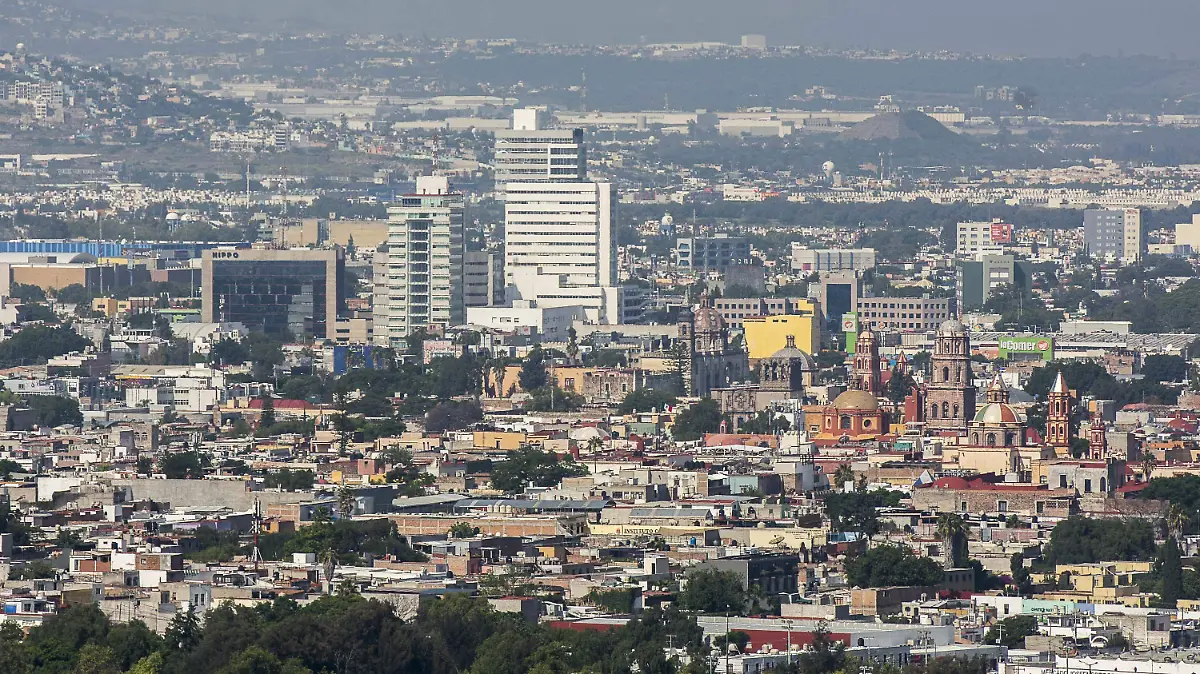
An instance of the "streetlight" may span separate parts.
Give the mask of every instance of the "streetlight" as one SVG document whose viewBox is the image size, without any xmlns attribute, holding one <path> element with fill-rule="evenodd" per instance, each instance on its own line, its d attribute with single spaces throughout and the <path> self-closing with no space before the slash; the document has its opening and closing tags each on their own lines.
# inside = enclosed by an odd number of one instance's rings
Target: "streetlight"
<svg viewBox="0 0 1200 674">
<path fill-rule="evenodd" d="M 786 661 L 789 668 L 792 663 L 792 658 L 791 633 L 793 622 L 791 619 L 785 619 L 782 621 L 787 631 L 787 650 Z"/>
</svg>

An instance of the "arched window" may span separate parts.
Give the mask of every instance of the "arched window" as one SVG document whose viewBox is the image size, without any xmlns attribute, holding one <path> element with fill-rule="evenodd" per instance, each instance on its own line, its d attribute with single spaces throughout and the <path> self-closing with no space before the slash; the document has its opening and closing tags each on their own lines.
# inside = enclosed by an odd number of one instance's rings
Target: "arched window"
<svg viewBox="0 0 1200 674">
<path fill-rule="evenodd" d="M 942 367 L 942 383 L 949 383 L 950 371 L 949 367 Z"/>
<path fill-rule="evenodd" d="M 986 436 L 986 442 L 988 446 L 995 446 L 996 442 L 996 437 L 995 433 L 988 433 Z"/>
<path fill-rule="evenodd" d="M 848 416 L 842 416 L 840 420 L 840 428 L 843 430 L 847 430 L 851 429 L 851 418 Z"/>
<path fill-rule="evenodd" d="M 1011 446 L 1015 445 L 1015 434 L 1012 432 L 1006 432 L 1005 437 L 1005 446 Z"/>
<path fill-rule="evenodd" d="M 1099 483 L 1101 492 L 1107 492 L 1107 481 L 1105 477 L 1101 477 Z"/>
<path fill-rule="evenodd" d="M 953 418 L 958 419 L 960 415 L 960 409 L 958 404 L 954 404 L 953 409 Z"/>
<path fill-rule="evenodd" d="M 977 433 L 973 433 L 971 437 L 971 442 L 974 446 L 979 444 L 979 434 Z"/>
<path fill-rule="evenodd" d="M 935 420 L 938 416 L 938 407 L 936 403 L 932 403 L 930 410 L 930 418 Z"/>
<path fill-rule="evenodd" d="M 942 402 L 942 418 L 950 418 L 950 406 L 948 402 Z"/>
</svg>

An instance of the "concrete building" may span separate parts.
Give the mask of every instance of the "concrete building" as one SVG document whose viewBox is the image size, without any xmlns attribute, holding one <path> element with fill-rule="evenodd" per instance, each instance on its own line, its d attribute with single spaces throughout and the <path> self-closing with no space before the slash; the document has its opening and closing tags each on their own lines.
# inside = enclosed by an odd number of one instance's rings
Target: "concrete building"
<svg viewBox="0 0 1200 674">
<path fill-rule="evenodd" d="M 1177 246 L 1184 245 L 1189 246 L 1191 251 L 1200 251 L 1200 214 L 1193 214 L 1191 222 L 1187 223 L 1179 223 L 1175 225 L 1175 243 Z"/>
<path fill-rule="evenodd" d="M 386 261 L 386 300 L 376 294 L 376 299 L 386 303 L 386 308 L 376 320 L 374 330 L 380 342 L 401 347 L 410 333 L 418 328 L 430 325 L 459 325 L 465 322 L 463 228 L 464 204 L 462 193 L 451 192 L 447 178 L 439 176 L 422 176 L 417 179 L 416 194 L 401 196 L 399 206 L 389 207 L 389 230 Z"/>
<path fill-rule="evenodd" d="M 586 150 L 582 129 L 545 129 L 545 113 L 541 110 L 527 108 L 514 111 L 512 130 L 496 131 L 493 164 L 496 190 L 505 191 L 509 182 L 535 183 L 580 182 L 587 180 Z"/>
<path fill-rule="evenodd" d="M 548 307 L 540 306 L 536 301 L 526 300 L 516 300 L 509 306 L 473 306 L 467 308 L 467 324 L 510 332 L 515 332 L 540 335 L 551 340 L 567 340 L 569 331 L 574 321 L 584 321 L 587 316 L 583 306 L 575 305 Z"/>
<path fill-rule="evenodd" d="M 819 353 L 821 340 L 821 319 L 818 305 L 810 304 L 808 308 L 797 307 L 794 314 L 765 316 L 745 319 L 743 325 L 749 358 L 753 361 L 769 357 L 790 345 L 810 355 Z"/>
<path fill-rule="evenodd" d="M 957 275 L 956 294 L 958 311 L 973 311 L 983 306 L 996 288 L 1002 285 L 1023 285 L 1028 281 L 1030 271 L 1028 262 L 1017 259 L 1011 255 L 979 254 L 975 260 L 961 260 L 957 262 Z"/>
<path fill-rule="evenodd" d="M 974 256 L 981 252 L 1000 252 L 1003 246 L 1013 243 L 1014 237 L 1014 226 L 1003 222 L 999 219 L 995 219 L 989 222 L 957 222 L 957 253 L 961 256 Z"/>
<path fill-rule="evenodd" d="M 277 334 L 290 333 L 294 336 L 309 335 L 316 338 L 333 337 L 333 324 L 345 306 L 344 271 L 344 255 L 342 249 L 271 249 L 221 248 L 204 251 L 202 259 L 201 320 L 206 322 L 241 323 L 251 329 Z"/>
<path fill-rule="evenodd" d="M 713 300 L 713 306 L 729 328 L 741 328 L 746 319 L 756 317 L 819 312 L 819 303 L 807 298 L 779 297 L 770 296 L 758 298 L 720 298 Z"/>
<path fill-rule="evenodd" d="M 860 324 L 875 330 L 900 331 L 935 331 L 940 323 L 951 317 L 952 305 L 951 299 L 861 297 L 858 302 L 857 309 Z"/>
<path fill-rule="evenodd" d="M 793 270 L 809 273 L 818 272 L 852 272 L 873 269 L 876 263 L 876 251 L 870 248 L 858 249 L 810 249 L 799 247 L 793 244 L 791 255 L 791 266 Z"/>
<path fill-rule="evenodd" d="M 469 251 L 464 254 L 463 284 L 464 288 L 464 303 L 465 307 L 496 306 L 504 303 L 504 279 L 503 256 L 495 251 Z"/>
<path fill-rule="evenodd" d="M 617 249 L 615 233 L 615 191 L 610 183 L 522 183 L 508 184 L 505 206 L 505 260 L 506 300 L 532 300 L 544 307 L 583 305 L 591 322 L 620 323 L 623 319 L 623 289 L 617 285 Z"/>
<path fill-rule="evenodd" d="M 1084 211 L 1084 244 L 1091 257 L 1130 261 L 1137 261 L 1145 252 L 1146 240 L 1139 209 L 1089 209 Z"/>
<path fill-rule="evenodd" d="M 730 236 L 725 233 L 719 233 L 712 236 L 678 238 L 676 246 L 677 262 L 680 267 L 698 271 L 722 271 L 734 265 L 748 264 L 750 257 L 750 242 L 743 237 Z"/>
</svg>

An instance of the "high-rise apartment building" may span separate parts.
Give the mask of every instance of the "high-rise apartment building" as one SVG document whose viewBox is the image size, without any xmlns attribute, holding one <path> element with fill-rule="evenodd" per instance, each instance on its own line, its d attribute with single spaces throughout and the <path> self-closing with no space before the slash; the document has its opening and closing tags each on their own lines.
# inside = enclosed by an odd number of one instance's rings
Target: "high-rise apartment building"
<svg viewBox="0 0 1200 674">
<path fill-rule="evenodd" d="M 464 253 L 464 303 L 466 307 L 476 307 L 497 306 L 503 303 L 505 281 L 504 276 L 503 255 L 496 251 L 472 251 Z"/>
<path fill-rule="evenodd" d="M 533 183 L 508 183 L 505 205 L 505 256 L 506 300 L 534 300 L 544 307 L 582 305 L 590 321 L 620 324 L 623 316 L 623 293 L 617 282 L 617 248 L 614 222 L 615 192 L 612 184 L 579 182 Z"/>
<path fill-rule="evenodd" d="M 464 198 L 461 193 L 451 192 L 447 178 L 440 176 L 421 176 L 416 180 L 416 193 L 399 197 L 398 206 L 388 207 L 389 223 L 385 257 L 377 256 L 377 261 L 385 265 L 386 273 L 382 281 L 386 290 L 377 290 L 376 295 L 375 328 L 376 343 L 402 347 L 409 335 L 416 329 L 434 324 L 459 325 L 465 322 L 463 287 L 464 250 L 463 241 Z"/>
<path fill-rule="evenodd" d="M 587 161 L 582 129 L 545 129 L 544 113 L 536 108 L 514 110 L 513 129 L 495 132 L 493 165 L 495 185 L 498 191 L 504 191 L 508 182 L 537 183 L 585 181 L 587 177 Z"/>
<path fill-rule="evenodd" d="M 678 267 L 703 271 L 723 271 L 734 265 L 749 264 L 751 245 L 746 237 L 730 236 L 726 233 L 719 233 L 712 236 L 696 236 L 677 239 L 676 252 Z"/>
<path fill-rule="evenodd" d="M 344 275 L 344 254 L 342 249 L 302 249 L 218 248 L 204 251 L 202 259 L 202 319 L 211 322 L 240 322 L 250 329 L 273 334 L 289 333 L 295 337 L 333 338 L 333 324 L 345 304 Z"/>
<path fill-rule="evenodd" d="M 1145 252 L 1146 241 L 1139 209 L 1089 209 L 1084 211 L 1084 244 L 1089 255 L 1098 258 L 1108 258 L 1127 261 L 1137 261 Z"/>
<path fill-rule="evenodd" d="M 1003 285 L 1027 287 L 1031 271 L 1028 261 L 1017 259 L 1011 255 L 980 254 L 973 260 L 960 260 L 957 264 L 956 294 L 957 306 L 961 312 L 977 311 L 984 305 L 996 289 Z"/>
<path fill-rule="evenodd" d="M 1011 244 L 1014 238 L 1014 226 L 999 219 L 995 219 L 989 222 L 957 222 L 957 245 L 956 252 L 961 256 L 973 256 L 980 252 L 994 252 L 999 253 L 1004 245 Z"/>
</svg>

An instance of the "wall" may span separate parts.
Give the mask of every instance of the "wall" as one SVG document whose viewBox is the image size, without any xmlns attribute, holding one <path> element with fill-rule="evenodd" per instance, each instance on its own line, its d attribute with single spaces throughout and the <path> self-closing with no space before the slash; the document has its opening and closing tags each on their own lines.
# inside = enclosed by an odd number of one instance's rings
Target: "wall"
<svg viewBox="0 0 1200 674">
<path fill-rule="evenodd" d="M 265 506 L 280 503 L 297 503 L 312 500 L 312 492 L 247 491 L 247 482 L 228 480 L 175 480 L 153 479 L 117 479 L 110 482 L 113 488 L 130 488 L 134 500 L 149 499 L 159 502 L 168 502 L 174 507 L 223 506 L 239 510 L 248 510 L 253 508 L 255 497 Z"/>
</svg>

